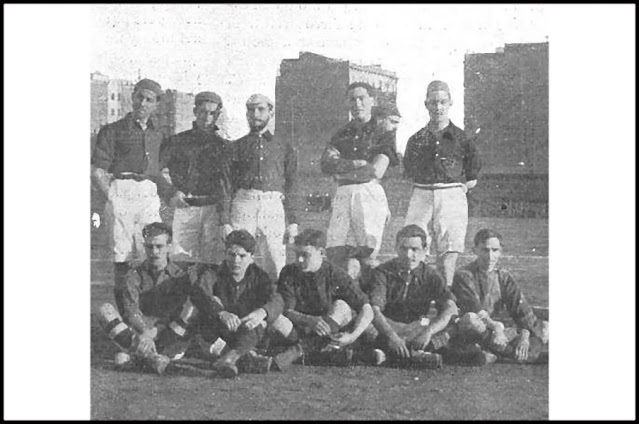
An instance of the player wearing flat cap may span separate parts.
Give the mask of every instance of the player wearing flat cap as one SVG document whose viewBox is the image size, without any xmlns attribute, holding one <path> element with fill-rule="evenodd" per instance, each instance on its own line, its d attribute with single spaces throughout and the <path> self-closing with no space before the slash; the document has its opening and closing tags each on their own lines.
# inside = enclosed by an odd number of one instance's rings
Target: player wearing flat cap
<svg viewBox="0 0 639 424">
<path fill-rule="evenodd" d="M 466 193 L 476 185 L 481 162 L 473 141 L 467 138 L 464 132 L 450 121 L 448 114 L 452 101 L 448 85 L 441 81 L 433 81 L 428 85 L 425 105 L 431 118 L 426 126 L 409 138 L 405 151 L 404 164 L 405 177 L 413 181 L 413 190 L 404 225 L 416 224 L 424 229 L 428 237 L 427 253 L 433 244 L 437 252 L 437 266 L 445 278 L 448 287 L 452 284 L 458 254 L 464 252 L 466 231 L 468 220 L 468 207 Z"/>
<path fill-rule="evenodd" d="M 192 129 L 182 132 L 170 138 L 162 145 L 160 161 L 163 173 L 173 185 L 177 191 L 169 203 L 175 210 L 173 221 L 174 245 L 174 259 L 190 263 L 220 263 L 224 257 L 224 237 L 231 232 L 229 215 L 230 201 L 230 169 L 226 155 L 227 141 L 217 135 L 216 121 L 224 105 L 220 96 L 213 92 L 201 92 L 196 95 L 193 111 L 195 118 Z"/>
<path fill-rule="evenodd" d="M 297 152 L 292 144 L 273 135 L 268 126 L 274 115 L 274 103 L 267 97 L 260 94 L 253 94 L 246 103 L 246 115 L 250 130 L 249 134 L 230 144 L 229 153 L 231 172 L 231 183 L 233 195 L 230 218 L 233 229 L 245 229 L 256 237 L 265 261 L 265 269 L 273 279 L 277 280 L 280 271 L 286 263 L 286 242 L 297 235 L 297 219 L 294 212 L 294 196 L 297 181 Z"/>
<path fill-rule="evenodd" d="M 149 79 L 143 79 L 136 84 L 132 96 L 133 111 L 120 120 L 105 126 L 99 131 L 94 152 L 91 161 L 92 178 L 108 199 L 105 208 L 105 220 L 110 236 L 109 240 L 114 259 L 114 265 L 116 301 L 120 308 L 123 285 L 123 279 L 129 269 L 128 262 L 134 259 L 144 259 L 142 231 L 144 225 L 161 220 L 159 212 L 160 208 L 160 196 L 166 199 L 172 198 L 174 190 L 160 175 L 159 154 L 164 135 L 152 117 L 162 96 L 161 86 L 156 82 Z"/>
<path fill-rule="evenodd" d="M 334 176 L 338 186 L 332 203 L 333 207 L 327 233 L 327 255 L 337 263 L 344 263 L 343 256 L 355 248 L 367 250 L 368 260 L 374 262 L 381 246 L 384 227 L 390 217 L 390 213 L 385 192 L 379 181 L 383 176 L 388 166 L 396 166 L 399 162 L 396 151 L 394 132 L 379 131 L 376 120 L 372 116 L 372 110 L 375 101 L 373 89 L 368 83 L 356 82 L 347 87 L 347 95 L 353 119 L 344 127 L 337 131 L 325 149 L 321 158 L 321 169 L 323 173 Z"/>
</svg>

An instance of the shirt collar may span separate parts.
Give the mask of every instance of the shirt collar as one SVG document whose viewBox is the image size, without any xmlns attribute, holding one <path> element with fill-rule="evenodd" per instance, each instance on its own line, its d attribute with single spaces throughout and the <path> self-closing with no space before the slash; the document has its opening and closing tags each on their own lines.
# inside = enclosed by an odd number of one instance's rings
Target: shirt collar
<svg viewBox="0 0 639 424">
<path fill-rule="evenodd" d="M 452 135 L 452 131 L 451 130 L 456 127 L 451 119 L 449 119 L 449 124 L 439 132 L 443 133 L 442 134 L 446 132 L 451 132 L 451 136 Z M 425 132 L 428 133 L 435 134 L 437 131 L 431 129 L 428 123 L 424 128 Z"/>
<path fill-rule="evenodd" d="M 169 258 L 167 265 L 164 269 L 159 272 L 161 273 L 165 273 L 171 277 L 176 277 L 180 276 L 184 271 L 178 266 Z M 144 266 L 147 272 L 151 273 L 154 272 L 149 261 L 145 259 Z"/>
<path fill-rule="evenodd" d="M 373 132 L 377 127 L 375 120 L 375 118 L 371 117 L 369 121 L 362 125 L 358 124 L 354 119 L 349 122 L 349 126 L 352 132 L 353 131 L 357 131 L 358 128 L 364 131 L 365 132 Z"/>
<path fill-rule="evenodd" d="M 272 141 L 273 137 L 272 133 L 268 129 L 263 133 L 261 134 L 262 138 L 266 140 L 268 142 Z M 258 136 L 259 138 L 260 134 L 256 132 L 254 132 L 250 134 L 257 138 Z"/>
<path fill-rule="evenodd" d="M 486 276 L 490 274 L 486 271 L 480 268 L 478 260 L 476 260 L 467 266 L 472 270 L 472 271 Z M 497 273 L 499 269 L 496 265 L 493 271 L 493 273 Z"/>
<path fill-rule="evenodd" d="M 411 275 L 415 275 L 421 273 L 423 270 L 424 266 L 427 266 L 423 261 L 419 263 L 419 265 L 411 271 L 405 270 L 402 266 L 399 258 L 395 258 L 393 263 L 393 269 L 392 267 L 393 274 L 402 277 L 402 273 L 407 272 Z"/>
<path fill-rule="evenodd" d="M 128 120 L 129 126 L 131 128 L 135 127 L 136 128 L 141 129 L 141 125 L 140 125 L 138 120 L 134 118 L 133 114 L 134 113 L 130 112 L 126 115 L 126 119 Z M 155 128 L 153 118 L 149 117 L 147 121 L 147 129 L 153 129 Z"/>
<path fill-rule="evenodd" d="M 192 125 L 193 130 L 198 131 L 209 132 L 213 133 L 219 130 L 219 128 L 215 123 L 212 127 L 203 130 L 197 126 L 197 122 L 193 120 Z"/>
</svg>

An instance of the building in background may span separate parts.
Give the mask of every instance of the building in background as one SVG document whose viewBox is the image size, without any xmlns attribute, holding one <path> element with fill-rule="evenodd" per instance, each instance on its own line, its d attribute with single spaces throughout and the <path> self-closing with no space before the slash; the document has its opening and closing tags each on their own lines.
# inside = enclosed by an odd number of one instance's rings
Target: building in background
<svg viewBox="0 0 639 424">
<path fill-rule="evenodd" d="M 531 217 L 548 218 L 549 89 L 549 43 L 541 43 L 507 44 L 493 53 L 482 53 L 466 54 L 464 65 L 464 104 L 465 112 L 464 125 L 467 133 L 477 133 L 477 144 L 484 164 L 479 178 L 480 183 L 469 198 L 470 215 L 481 216 Z"/>
<path fill-rule="evenodd" d="M 350 113 L 346 98 L 346 90 L 349 84 L 357 81 L 366 82 L 376 88 L 378 104 L 396 102 L 398 78 L 394 72 L 382 69 L 380 65 L 365 66 L 354 64 L 349 61 L 330 58 L 309 52 L 300 52 L 298 59 L 286 59 L 282 60 L 276 81 L 275 96 L 275 130 L 279 137 L 290 141 L 299 148 L 299 168 L 302 173 L 320 174 L 319 161 L 323 150 L 333 134 L 350 120 Z"/>
<path fill-rule="evenodd" d="M 99 72 L 91 73 L 90 91 L 91 113 L 91 119 L 90 123 L 91 133 L 94 134 L 104 125 L 108 123 L 108 88 L 109 78 Z"/>
<path fill-rule="evenodd" d="M 549 74 L 549 43 L 528 43 L 526 44 L 507 44 L 493 53 L 466 54 L 464 65 L 464 100 L 465 116 L 464 123 L 466 131 L 475 132 L 479 127 L 478 142 L 485 162 L 483 172 L 487 173 L 504 174 L 523 173 L 548 174 L 548 154 Z"/>
</svg>

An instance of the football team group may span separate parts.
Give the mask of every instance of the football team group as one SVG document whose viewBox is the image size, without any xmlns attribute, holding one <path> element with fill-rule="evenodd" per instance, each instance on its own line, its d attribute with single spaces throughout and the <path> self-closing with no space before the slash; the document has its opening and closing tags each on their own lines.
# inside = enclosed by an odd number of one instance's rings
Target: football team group
<svg viewBox="0 0 639 424">
<path fill-rule="evenodd" d="M 482 163 L 473 141 L 447 117 L 452 100 L 448 84 L 436 80 L 427 85 L 425 104 L 431 120 L 408 140 L 403 161 L 405 177 L 414 183 L 404 227 L 395 235 L 396 257 L 383 263 L 377 259 L 390 212 L 385 192 L 380 182 L 389 167 L 399 165 L 395 133 L 401 117 L 395 105 L 375 105 L 375 89 L 365 82 L 354 82 L 345 90 L 352 120 L 334 134 L 321 156 L 321 172 L 331 176 L 337 185 L 327 232 L 311 228 L 298 231 L 298 154 L 295 144 L 271 132 L 275 104 L 266 96 L 256 93 L 246 101 L 246 117 L 251 131 L 232 143 L 221 136 L 216 122 L 224 106 L 221 97 L 212 91 L 195 95 L 193 128 L 167 138 L 153 116 L 163 93 L 159 83 L 145 78 L 133 87 L 133 112 L 99 130 L 91 161 L 92 180 L 108 199 L 104 211 L 114 265 L 114 304 L 102 304 L 98 315 L 103 329 L 120 350 L 115 359 L 116 367 L 147 369 L 160 374 L 187 355 L 209 361 L 218 376 L 232 378 L 241 373 L 284 371 L 293 363 L 343 366 L 351 364 L 435 369 L 447 364 L 482 365 L 498 361 L 541 363 L 548 361 L 548 322 L 537 317 L 511 274 L 498 266 L 504 240 L 498 232 L 484 228 L 474 235 L 475 262 L 456 269 L 457 256 L 464 251 L 468 217 L 467 193 L 475 186 Z M 171 226 L 161 221 L 161 199 L 175 210 Z M 287 265 L 286 245 L 294 246 L 296 261 Z M 425 261 L 432 249 L 436 257 L 434 268 Z M 263 258 L 263 268 L 254 263 L 256 254 Z"/>
</svg>

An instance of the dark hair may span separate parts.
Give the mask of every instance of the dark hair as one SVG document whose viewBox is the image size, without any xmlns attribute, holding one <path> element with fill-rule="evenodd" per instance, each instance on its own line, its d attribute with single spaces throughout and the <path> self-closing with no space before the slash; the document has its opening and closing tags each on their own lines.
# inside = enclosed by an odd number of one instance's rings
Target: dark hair
<svg viewBox="0 0 639 424">
<path fill-rule="evenodd" d="M 195 107 L 198 107 L 204 103 L 213 103 L 218 105 L 217 109 L 216 110 L 217 112 L 221 112 L 223 105 L 222 101 L 218 102 L 208 99 L 202 99 L 195 102 Z"/>
<path fill-rule="evenodd" d="M 323 232 L 318 230 L 311 229 L 307 229 L 303 231 L 303 232 L 296 236 L 294 241 L 296 246 L 301 246 L 299 247 L 308 246 L 312 246 L 316 248 L 321 248 L 325 247 L 326 240 Z"/>
<path fill-rule="evenodd" d="M 252 254 L 255 250 L 256 242 L 255 238 L 247 231 L 243 229 L 232 231 L 227 237 L 225 241 L 225 246 L 227 249 L 234 245 L 239 246 L 243 248 L 248 252 Z"/>
<path fill-rule="evenodd" d="M 144 238 L 153 237 L 163 234 L 167 234 L 167 242 L 170 243 L 172 242 L 172 230 L 170 226 L 162 222 L 154 222 L 146 225 L 142 230 L 142 234 Z"/>
<path fill-rule="evenodd" d="M 374 97 L 375 93 L 375 89 L 369 84 L 365 82 L 352 82 L 348 87 L 346 91 L 347 96 L 349 92 L 354 89 L 360 87 L 366 89 L 368 94 L 370 97 Z"/>
<path fill-rule="evenodd" d="M 404 227 L 397 233 L 396 238 L 397 245 L 401 239 L 406 238 L 418 237 L 421 238 L 423 247 L 427 246 L 427 236 L 423 228 L 415 224 L 411 224 Z"/>
<path fill-rule="evenodd" d="M 477 246 L 480 244 L 485 243 L 488 239 L 493 238 L 497 238 L 500 242 L 501 244 L 502 237 L 499 233 L 493 230 L 489 229 L 480 229 L 476 234 L 474 238 L 474 245 Z"/>
</svg>

